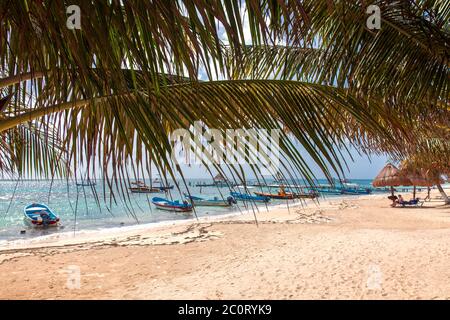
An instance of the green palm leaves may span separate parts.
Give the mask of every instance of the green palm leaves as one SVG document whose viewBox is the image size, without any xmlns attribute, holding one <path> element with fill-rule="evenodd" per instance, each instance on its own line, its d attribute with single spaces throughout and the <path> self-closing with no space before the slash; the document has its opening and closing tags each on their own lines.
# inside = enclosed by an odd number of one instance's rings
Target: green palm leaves
<svg viewBox="0 0 450 320">
<path fill-rule="evenodd" d="M 398 145 L 409 145 L 424 132 L 441 139 L 448 133 L 449 59 L 449 4 L 445 1 L 371 1 L 382 9 L 382 25 L 379 31 L 366 29 L 365 1 L 268 1 L 262 0 L 232 1 L 76 1 L 82 12 L 82 30 L 65 29 L 66 15 L 64 1 L 14 1 L 0 7 L 0 75 L 1 104 L 0 131 L 9 133 L 21 126 L 27 126 L 38 135 L 47 135 L 34 129 L 41 124 L 49 125 L 59 137 L 57 151 L 66 162 L 65 174 L 77 172 L 77 168 L 100 168 L 108 181 L 149 172 L 153 164 L 163 174 L 174 176 L 177 169 L 169 158 L 173 148 L 168 136 L 173 129 L 190 127 L 196 120 L 223 131 L 229 128 L 283 129 L 283 166 L 293 166 L 299 175 L 311 181 L 313 176 L 305 160 L 307 154 L 324 172 L 327 177 L 344 172 L 341 152 L 350 143 L 365 152 L 384 151 L 400 158 L 416 151 Z M 14 148 L 4 150 L 4 158 L 19 159 Z M 219 81 L 198 81 L 201 73 L 209 79 L 224 79 Z M 44 159 L 43 155 L 30 150 L 33 156 Z M 298 151 L 297 142 L 304 148 L 305 155 Z M 252 44 L 245 43 L 249 32 Z"/>
</svg>

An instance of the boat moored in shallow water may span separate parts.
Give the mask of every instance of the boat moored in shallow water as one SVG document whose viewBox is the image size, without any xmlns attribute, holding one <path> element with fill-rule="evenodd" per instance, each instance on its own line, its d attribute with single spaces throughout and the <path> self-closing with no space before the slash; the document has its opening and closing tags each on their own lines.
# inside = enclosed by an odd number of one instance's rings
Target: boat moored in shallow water
<svg viewBox="0 0 450 320">
<path fill-rule="evenodd" d="M 54 213 L 52 211 L 49 207 L 43 204 L 38 204 L 34 203 L 24 207 L 24 218 L 26 223 L 33 226 L 40 226 L 44 227 L 51 226 L 56 226 L 61 219 Z"/>
<path fill-rule="evenodd" d="M 214 197 L 213 199 L 206 199 L 186 194 L 184 194 L 186 199 L 190 200 L 193 205 L 196 206 L 208 206 L 225 207 L 229 207 L 236 203 L 236 200 L 231 196 L 230 196 L 226 199 L 222 199 L 218 197 Z"/>
<path fill-rule="evenodd" d="M 145 184 L 144 182 L 140 181 L 130 183 L 134 186 L 132 186 L 128 189 L 133 193 L 158 193 L 162 191 L 158 188 L 151 187 Z"/>
<path fill-rule="evenodd" d="M 350 195 L 354 195 L 371 194 L 372 192 L 372 190 L 368 188 L 366 189 L 358 189 L 348 188 L 344 188 L 340 191 L 342 191 L 342 194 Z"/>
<path fill-rule="evenodd" d="M 263 202 L 269 202 L 270 200 L 270 198 L 266 196 L 259 196 L 255 195 L 255 196 L 252 195 L 235 192 L 232 192 L 230 193 L 233 198 L 239 201 L 244 201 Z"/>
<path fill-rule="evenodd" d="M 193 209 L 192 205 L 187 202 L 188 201 L 183 201 L 181 202 L 177 200 L 175 201 L 171 201 L 167 199 L 158 197 L 153 197 L 152 202 L 158 209 L 162 210 L 178 212 L 189 212 Z"/>
<path fill-rule="evenodd" d="M 304 193 L 293 193 L 289 192 L 273 194 L 271 193 L 258 192 L 254 192 L 255 195 L 259 196 L 268 197 L 272 199 L 288 200 L 299 199 L 303 198 L 306 199 L 313 199 L 318 197 L 318 195 L 316 192 Z"/>
</svg>

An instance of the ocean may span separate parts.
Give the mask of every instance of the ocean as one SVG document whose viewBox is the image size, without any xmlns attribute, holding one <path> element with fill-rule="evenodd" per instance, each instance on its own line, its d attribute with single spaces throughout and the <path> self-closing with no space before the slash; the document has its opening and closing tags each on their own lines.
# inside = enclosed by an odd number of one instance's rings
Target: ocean
<svg viewBox="0 0 450 320">
<path fill-rule="evenodd" d="M 100 229 L 175 220 L 195 219 L 194 215 L 190 216 L 156 209 L 151 203 L 152 197 L 170 197 L 181 200 L 180 193 L 175 189 L 171 190 L 169 194 L 162 193 L 142 194 L 129 193 L 129 201 L 124 201 L 115 191 L 116 203 L 110 200 L 110 191 L 104 190 L 102 181 L 98 181 L 94 187 L 88 186 L 78 186 L 73 182 L 62 180 L 56 180 L 52 182 L 48 180 L 25 180 L 21 181 L 1 180 L 0 185 L 0 240 L 27 238 L 61 232 Z M 60 227 L 55 228 L 33 228 L 26 225 L 23 218 L 23 207 L 32 203 L 43 203 L 49 206 L 61 219 Z M 225 187 L 196 187 L 195 185 L 201 183 L 211 183 L 211 180 L 203 179 L 191 179 L 186 182 L 191 185 L 189 189 L 192 195 L 209 198 L 222 194 L 225 199 L 229 195 L 229 189 Z M 213 215 L 221 215 L 251 209 L 254 203 L 247 207 L 241 201 L 237 205 L 230 208 L 210 207 L 197 207 L 195 212 L 198 217 Z M 352 183 L 356 183 L 363 187 L 369 187 L 372 180 L 352 180 Z M 286 203 L 286 200 L 272 200 L 269 206 Z M 266 209 L 266 204 L 257 204 L 258 208 L 262 210 Z M 253 187 L 248 191 L 260 191 L 260 187 Z M 326 184 L 326 180 L 318 180 L 318 184 Z M 326 195 L 330 198 L 341 197 L 338 195 Z M 262 188 L 266 192 L 270 189 Z M 182 187 L 181 192 L 186 191 Z M 272 193 L 277 191 L 273 188 Z"/>
</svg>

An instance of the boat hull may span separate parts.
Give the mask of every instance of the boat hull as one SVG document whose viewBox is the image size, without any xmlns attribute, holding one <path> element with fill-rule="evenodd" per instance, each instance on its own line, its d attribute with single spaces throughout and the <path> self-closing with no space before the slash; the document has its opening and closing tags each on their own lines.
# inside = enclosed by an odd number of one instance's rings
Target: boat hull
<svg viewBox="0 0 450 320">
<path fill-rule="evenodd" d="M 266 203 L 270 201 L 270 198 L 265 196 L 254 196 L 245 194 L 235 193 L 231 193 L 231 195 L 234 199 L 238 201 L 261 202 Z"/>
<path fill-rule="evenodd" d="M 313 199 L 319 196 L 315 193 L 306 194 L 292 193 L 287 193 L 284 195 L 267 193 L 259 192 L 254 192 L 255 194 L 259 196 L 268 197 L 273 199 L 284 200 L 290 200 L 304 198 Z"/>
<path fill-rule="evenodd" d="M 131 193 L 158 193 L 162 190 L 156 188 L 142 187 L 131 187 L 130 189 L 129 187 Z"/>
<path fill-rule="evenodd" d="M 274 194 L 259 192 L 254 192 L 255 195 L 263 197 L 267 197 L 272 199 L 287 200 L 291 200 L 295 198 L 293 193 L 287 193 L 284 195 Z"/>
<path fill-rule="evenodd" d="M 229 207 L 232 205 L 224 201 L 206 200 L 192 200 L 192 204 L 195 206 L 201 206 L 220 207 Z"/>
<path fill-rule="evenodd" d="M 173 201 L 169 201 L 169 200 L 162 198 L 158 198 L 156 197 L 152 199 L 152 203 L 154 204 L 157 209 L 168 211 L 177 212 L 182 212 L 186 213 L 187 212 L 191 212 L 193 209 L 192 205 L 185 203 L 181 203 Z"/>
<path fill-rule="evenodd" d="M 175 187 L 173 186 L 162 186 L 158 188 L 160 189 L 158 190 L 163 191 L 171 190 Z"/>
<path fill-rule="evenodd" d="M 154 203 L 155 207 L 160 210 L 162 210 L 174 212 L 191 212 L 192 210 L 192 208 L 182 208 L 173 206 L 161 205 Z"/>
<path fill-rule="evenodd" d="M 214 199 L 206 199 L 190 195 L 186 193 L 184 195 L 186 199 L 192 203 L 192 205 L 197 206 L 219 207 L 228 207 L 232 206 L 233 203 L 236 203 L 234 199 L 234 198 L 229 197 L 227 200 L 221 199 L 218 197 L 214 197 Z"/>
<path fill-rule="evenodd" d="M 42 204 L 32 204 L 24 207 L 24 221 L 28 224 L 32 226 L 39 227 L 55 227 L 59 224 L 60 218 L 49 209 L 46 205 Z"/>
<path fill-rule="evenodd" d="M 371 194 L 371 191 L 369 190 L 342 190 L 342 194 L 351 195 L 366 195 Z"/>
<path fill-rule="evenodd" d="M 316 193 L 313 193 L 309 194 L 295 194 L 295 198 L 298 199 L 314 199 L 318 197 L 319 195 Z"/>
</svg>

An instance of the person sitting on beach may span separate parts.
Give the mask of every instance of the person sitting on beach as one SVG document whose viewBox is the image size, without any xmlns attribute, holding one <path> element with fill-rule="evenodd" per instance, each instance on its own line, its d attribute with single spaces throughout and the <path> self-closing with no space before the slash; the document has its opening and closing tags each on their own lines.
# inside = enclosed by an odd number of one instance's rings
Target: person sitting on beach
<svg viewBox="0 0 450 320">
<path fill-rule="evenodd" d="M 396 204 L 398 204 L 402 205 L 405 201 L 403 197 L 399 194 L 398 197 L 397 201 L 396 199 Z"/>
<path fill-rule="evenodd" d="M 389 196 L 388 199 L 392 201 L 391 207 L 395 207 L 396 206 L 396 202 L 398 198 L 397 196 L 393 195 Z"/>
</svg>

